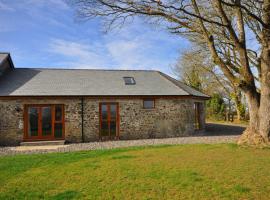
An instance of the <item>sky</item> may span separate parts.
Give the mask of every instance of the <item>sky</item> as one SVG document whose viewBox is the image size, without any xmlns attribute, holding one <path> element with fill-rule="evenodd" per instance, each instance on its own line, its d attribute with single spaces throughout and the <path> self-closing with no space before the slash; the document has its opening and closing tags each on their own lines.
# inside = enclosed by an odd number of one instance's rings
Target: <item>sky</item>
<svg viewBox="0 0 270 200">
<path fill-rule="evenodd" d="M 172 68 L 175 64 L 179 56 L 185 49 L 189 47 L 189 42 L 181 37 L 170 34 L 164 29 L 147 24 L 140 19 L 136 19 L 134 23 L 126 25 L 122 28 L 105 33 L 100 19 L 93 19 L 83 22 L 77 18 L 74 9 L 66 4 L 65 0 L 0 0 L 0 52 L 10 52 L 14 63 L 15 67 L 52 68 L 73 68 L 106 69 L 137 69 L 158 70 L 173 75 Z"/>
</svg>

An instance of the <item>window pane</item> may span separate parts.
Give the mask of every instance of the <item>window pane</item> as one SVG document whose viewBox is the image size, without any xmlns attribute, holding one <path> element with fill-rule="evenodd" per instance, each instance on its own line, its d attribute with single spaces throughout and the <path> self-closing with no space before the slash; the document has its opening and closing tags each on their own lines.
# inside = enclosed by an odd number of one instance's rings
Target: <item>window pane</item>
<svg viewBox="0 0 270 200">
<path fill-rule="evenodd" d="M 55 123 L 54 130 L 54 134 L 55 138 L 62 138 L 63 128 L 62 123 Z"/>
<path fill-rule="evenodd" d="M 143 103 L 143 107 L 148 109 L 153 108 L 154 108 L 154 100 L 144 100 Z"/>
<path fill-rule="evenodd" d="M 110 135 L 112 136 L 116 136 L 116 122 L 115 121 L 111 121 L 110 124 Z"/>
<path fill-rule="evenodd" d="M 102 121 L 101 126 L 101 136 L 109 136 L 109 132 L 108 121 Z"/>
<path fill-rule="evenodd" d="M 132 85 L 136 84 L 135 79 L 132 77 L 123 77 L 124 79 L 125 84 L 128 85 Z"/>
<path fill-rule="evenodd" d="M 110 116 L 111 120 L 116 120 L 116 112 L 117 106 L 113 104 L 111 104 L 110 107 Z"/>
<path fill-rule="evenodd" d="M 52 131 L 52 121 L 51 116 L 52 118 L 51 111 L 51 107 L 43 107 L 42 110 L 42 135 L 44 136 L 51 135 Z"/>
<path fill-rule="evenodd" d="M 56 105 L 55 108 L 55 121 L 62 121 L 62 106 L 58 105 Z"/>
<path fill-rule="evenodd" d="M 38 109 L 33 107 L 30 107 L 28 110 L 29 121 L 28 122 L 28 133 L 29 137 L 34 136 L 38 136 Z"/>
<path fill-rule="evenodd" d="M 108 105 L 104 104 L 101 106 L 102 119 L 108 120 L 107 119 L 108 115 L 107 106 Z"/>
</svg>

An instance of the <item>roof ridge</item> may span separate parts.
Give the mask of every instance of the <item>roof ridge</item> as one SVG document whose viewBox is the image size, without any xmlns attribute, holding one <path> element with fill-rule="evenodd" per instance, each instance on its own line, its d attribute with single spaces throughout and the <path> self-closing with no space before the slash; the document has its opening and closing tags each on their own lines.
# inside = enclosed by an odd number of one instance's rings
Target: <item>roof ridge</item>
<svg viewBox="0 0 270 200">
<path fill-rule="evenodd" d="M 42 67 L 36 68 L 18 67 L 14 69 L 29 69 L 36 70 L 34 69 L 39 70 L 74 70 L 74 71 L 78 70 L 95 71 L 137 71 L 141 72 L 139 71 L 146 72 L 157 72 L 157 70 L 150 70 L 134 69 L 126 69 L 128 70 L 120 69 L 96 69 L 80 68 L 56 68 Z"/>
<path fill-rule="evenodd" d="M 199 95 L 195 95 L 191 93 L 191 92 L 184 88 L 179 85 L 180 84 L 182 84 L 191 89 L 196 91 L 197 92 L 201 94 L 201 96 L 210 97 L 210 96 L 205 94 L 190 86 L 189 86 L 182 82 L 162 72 L 158 71 L 161 76 L 162 76 L 171 82 L 179 88 L 183 90 L 189 94 L 190 95 L 197 96 Z"/>
<path fill-rule="evenodd" d="M 160 71 L 159 70 L 159 74 L 163 77 L 170 81 L 171 82 L 176 86 L 181 89 L 182 89 L 190 95 L 191 95 L 188 91 L 183 88 L 182 88 L 174 82 L 177 81 L 177 80 L 170 76 L 169 76 L 166 74 Z"/>
<path fill-rule="evenodd" d="M 166 74 L 160 71 L 158 71 L 158 74 L 165 79 L 171 83 L 173 83 L 173 85 L 179 89 L 183 89 L 182 90 L 188 94 L 186 95 L 191 95 L 189 92 L 180 87 L 171 80 L 172 78 L 173 80 L 173 78 Z"/>
</svg>

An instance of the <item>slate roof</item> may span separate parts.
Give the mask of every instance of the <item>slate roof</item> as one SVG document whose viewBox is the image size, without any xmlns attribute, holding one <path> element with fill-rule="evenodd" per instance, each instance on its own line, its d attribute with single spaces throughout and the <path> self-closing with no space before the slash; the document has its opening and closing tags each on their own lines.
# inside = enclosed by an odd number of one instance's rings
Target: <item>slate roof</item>
<svg viewBox="0 0 270 200">
<path fill-rule="evenodd" d="M 81 69 L 49 69 L 41 68 L 37 69 L 29 68 L 15 68 L 0 77 L 0 96 L 130 96 L 134 95 L 149 96 L 172 95 L 183 96 L 190 95 L 204 98 L 208 98 L 210 96 L 205 95 L 162 73 L 157 71 L 137 70 L 103 70 Z M 134 77 L 136 84 L 134 85 L 125 85 L 123 77 Z"/>
<path fill-rule="evenodd" d="M 10 55 L 8 53 L 0 53 L 0 64 Z"/>
</svg>

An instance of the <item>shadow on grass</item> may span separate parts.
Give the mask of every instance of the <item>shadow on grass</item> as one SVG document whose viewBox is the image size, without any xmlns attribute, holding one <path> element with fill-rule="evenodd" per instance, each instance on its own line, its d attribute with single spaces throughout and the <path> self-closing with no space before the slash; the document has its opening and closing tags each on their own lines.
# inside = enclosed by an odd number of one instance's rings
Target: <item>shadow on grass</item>
<svg viewBox="0 0 270 200">
<path fill-rule="evenodd" d="M 130 159 L 135 158 L 138 156 L 128 155 L 120 155 L 118 156 L 113 156 L 112 159 Z"/>
<path fill-rule="evenodd" d="M 7 181 L 15 175 L 26 172 L 26 171 L 31 170 L 35 168 L 40 168 L 40 166 L 45 166 L 49 168 L 52 167 L 62 166 L 66 164 L 70 164 L 84 160 L 95 158 L 99 158 L 111 156 L 115 157 L 112 159 L 128 159 L 132 157 L 132 156 L 117 155 L 117 154 L 131 151 L 135 151 L 144 149 L 161 148 L 167 148 L 171 145 L 161 145 L 159 146 L 145 146 L 124 148 L 112 149 L 108 150 L 104 149 L 105 150 L 84 151 L 74 152 L 58 153 L 40 154 L 24 155 L 6 156 L 0 157 L 0 183 L 3 183 Z M 92 168 L 97 168 L 100 166 L 93 165 Z"/>
<path fill-rule="evenodd" d="M 251 189 L 247 187 L 245 187 L 241 185 L 236 185 L 235 187 L 234 185 L 234 190 L 235 190 L 240 193 L 247 193 L 251 191 Z"/>
<path fill-rule="evenodd" d="M 58 200 L 69 199 L 67 200 L 77 199 L 81 196 L 79 192 L 75 191 L 67 190 L 67 191 L 56 194 L 56 195 L 49 198 L 51 200 Z"/>
</svg>

